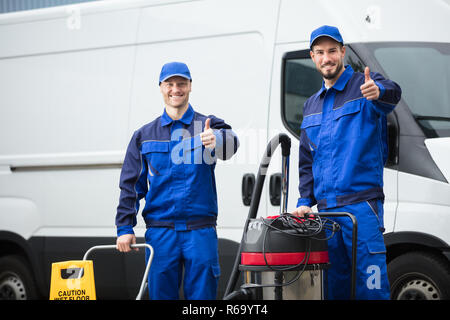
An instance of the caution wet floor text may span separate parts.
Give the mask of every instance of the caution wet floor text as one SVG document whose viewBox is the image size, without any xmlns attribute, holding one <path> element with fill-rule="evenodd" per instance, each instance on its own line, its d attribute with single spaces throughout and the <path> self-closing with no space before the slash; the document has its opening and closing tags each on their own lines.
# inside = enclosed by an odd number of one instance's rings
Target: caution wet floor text
<svg viewBox="0 0 450 320">
<path fill-rule="evenodd" d="M 75 260 L 73 261 L 56 262 L 52 264 L 52 269 L 50 291 L 50 300 L 96 300 L 95 283 L 93 269 L 93 262 L 89 260 Z"/>
</svg>

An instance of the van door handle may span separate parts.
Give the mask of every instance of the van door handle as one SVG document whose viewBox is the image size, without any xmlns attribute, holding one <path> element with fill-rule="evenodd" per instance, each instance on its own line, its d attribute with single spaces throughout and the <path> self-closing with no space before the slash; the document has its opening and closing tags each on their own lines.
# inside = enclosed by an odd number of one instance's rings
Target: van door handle
<svg viewBox="0 0 450 320">
<path fill-rule="evenodd" d="M 276 173 L 271 175 L 269 185 L 269 189 L 270 201 L 273 206 L 279 206 L 281 202 L 281 192 L 282 178 L 282 174 L 280 173 Z"/>
<path fill-rule="evenodd" d="M 255 175 L 251 173 L 247 173 L 246 175 L 245 173 L 242 179 L 242 200 L 245 206 L 250 206 L 253 192 L 255 185 Z"/>
</svg>

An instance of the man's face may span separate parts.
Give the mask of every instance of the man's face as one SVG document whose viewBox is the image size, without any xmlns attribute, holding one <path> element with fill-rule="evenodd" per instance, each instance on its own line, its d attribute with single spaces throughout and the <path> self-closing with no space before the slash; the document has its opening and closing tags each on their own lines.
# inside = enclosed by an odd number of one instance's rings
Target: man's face
<svg viewBox="0 0 450 320">
<path fill-rule="evenodd" d="M 177 108 L 183 107 L 188 104 L 189 100 L 189 94 L 191 91 L 191 84 L 190 80 L 178 76 L 174 76 L 160 83 L 160 87 L 161 93 L 162 93 L 165 105 L 170 107 Z"/>
<path fill-rule="evenodd" d="M 312 59 L 315 64 L 317 69 L 322 75 L 324 79 L 331 80 L 336 79 L 344 68 L 345 46 L 342 46 L 337 42 L 328 37 L 320 37 L 314 44 L 310 53 Z"/>
</svg>

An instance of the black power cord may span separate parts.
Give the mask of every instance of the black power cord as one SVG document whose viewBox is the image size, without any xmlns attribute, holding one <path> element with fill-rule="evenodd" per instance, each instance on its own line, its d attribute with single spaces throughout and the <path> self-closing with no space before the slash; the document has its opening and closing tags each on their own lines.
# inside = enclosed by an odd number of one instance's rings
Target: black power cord
<svg viewBox="0 0 450 320">
<path fill-rule="evenodd" d="M 339 224 L 331 220 L 310 214 L 304 219 L 288 213 L 284 213 L 279 216 L 274 218 L 270 223 L 263 218 L 261 218 L 262 223 L 267 227 L 263 236 L 263 246 L 262 251 L 266 267 L 273 271 L 287 271 L 299 268 L 302 264 L 303 267 L 289 282 L 269 284 L 253 284 L 251 283 L 242 285 L 241 289 L 253 288 L 276 287 L 280 287 L 287 286 L 297 281 L 305 271 L 308 264 L 311 251 L 311 239 L 322 241 L 326 241 L 332 238 L 334 235 L 340 228 Z M 278 231 L 291 236 L 304 238 L 307 242 L 307 250 L 305 250 L 305 256 L 298 264 L 285 267 L 276 267 L 268 263 L 265 250 L 266 238 L 269 229 L 277 230 Z M 323 238 L 316 237 L 325 229 L 331 230 L 331 236 Z M 283 227 L 288 228 L 289 229 L 281 229 L 273 225 L 280 220 Z"/>
</svg>

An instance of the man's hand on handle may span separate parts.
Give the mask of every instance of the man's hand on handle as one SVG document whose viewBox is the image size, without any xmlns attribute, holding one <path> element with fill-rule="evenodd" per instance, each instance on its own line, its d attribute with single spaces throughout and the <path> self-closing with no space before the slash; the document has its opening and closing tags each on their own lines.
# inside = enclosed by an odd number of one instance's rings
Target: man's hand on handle
<svg viewBox="0 0 450 320">
<path fill-rule="evenodd" d="M 128 252 L 132 250 L 138 251 L 140 249 L 136 248 L 130 248 L 130 245 L 135 244 L 136 244 L 136 238 L 134 234 L 125 234 L 123 235 L 118 237 L 116 243 L 116 248 L 121 252 Z"/>
<path fill-rule="evenodd" d="M 308 206 L 301 206 L 297 208 L 291 213 L 294 215 L 300 217 L 304 217 L 305 214 L 311 213 L 313 212 L 311 208 Z"/>
</svg>

